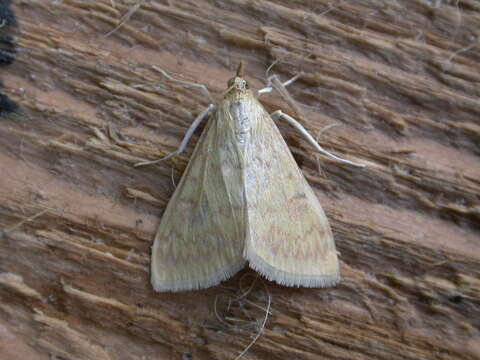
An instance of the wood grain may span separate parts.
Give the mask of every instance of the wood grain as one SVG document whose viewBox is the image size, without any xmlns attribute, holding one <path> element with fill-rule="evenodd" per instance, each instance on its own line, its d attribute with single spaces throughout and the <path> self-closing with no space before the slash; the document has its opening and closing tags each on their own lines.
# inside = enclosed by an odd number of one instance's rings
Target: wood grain
<svg viewBox="0 0 480 360">
<path fill-rule="evenodd" d="M 273 304 L 263 335 L 244 357 L 248 359 L 480 359 L 480 120 L 480 2 L 472 0 L 454 1 L 288 1 L 281 0 L 145 1 L 117 31 L 105 37 L 136 2 L 132 1 L 18 0 L 12 4 L 19 25 L 0 27 L 16 41 L 16 61 L 1 71 L 2 91 L 19 106 L 15 113 L 0 113 L 0 243 L 0 358 L 17 359 L 233 359 L 252 341 L 263 319 L 268 294 L 259 283 L 227 309 L 227 298 L 246 290 L 256 273 L 247 269 L 229 281 L 209 290 L 176 294 L 154 294 L 149 283 L 150 248 L 161 214 L 188 160 L 198 133 L 183 155 L 152 167 L 132 168 L 135 162 L 159 157 L 175 149 L 193 118 L 209 103 L 199 92 L 169 82 L 151 67 L 155 64 L 178 78 L 205 84 L 218 100 L 240 59 L 246 60 L 251 88 L 263 87 L 266 68 L 278 59 L 273 71 L 284 80 L 303 70 L 304 76 L 288 89 L 306 117 L 301 121 L 313 135 L 329 124 L 341 124 L 321 134 L 320 144 L 337 155 L 369 164 L 366 169 L 358 170 L 321 157 L 321 170 L 316 153 L 294 130 L 283 124 L 279 126 L 297 161 L 327 211 L 340 254 L 343 281 L 333 289 L 293 289 L 266 282 Z M 268 110 L 292 111 L 277 94 L 261 99 Z"/>
</svg>

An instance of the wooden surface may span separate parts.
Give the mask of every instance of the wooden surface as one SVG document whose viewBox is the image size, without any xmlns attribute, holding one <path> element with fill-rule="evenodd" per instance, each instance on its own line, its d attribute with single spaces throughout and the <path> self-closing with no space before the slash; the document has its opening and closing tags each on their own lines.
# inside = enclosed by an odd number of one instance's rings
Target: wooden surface
<svg viewBox="0 0 480 360">
<path fill-rule="evenodd" d="M 0 225 L 4 231 L 0 240 L 0 359 L 233 359 L 252 341 L 262 322 L 269 293 L 273 304 L 262 336 L 247 353 L 244 359 L 480 359 L 480 25 L 480 2 L 472 0 L 452 1 L 242 1 L 145 1 L 115 33 L 105 36 L 136 3 L 132 1 L 18 0 L 12 5 L 19 27 L 7 24 L 0 31 L 11 34 L 17 45 L 15 62 L 1 70 L 2 92 L 19 106 L 15 113 L 0 112 Z M 268 293 L 258 280 L 247 293 L 255 273 L 247 269 L 222 285 L 207 290 L 177 294 L 154 294 L 149 283 L 150 247 L 163 210 L 190 156 L 199 131 L 183 156 L 152 167 L 133 168 L 134 162 L 157 158 L 175 149 L 193 118 L 209 103 L 199 92 L 170 83 L 151 67 L 157 65 L 180 79 L 204 83 L 219 100 L 240 59 L 247 61 L 247 76 L 253 89 L 263 87 L 267 67 L 278 60 L 272 71 L 285 80 L 301 71 L 306 74 L 288 89 L 305 114 L 302 123 L 315 136 L 328 124 L 340 124 L 321 134 L 320 143 L 335 154 L 368 164 L 362 171 L 321 157 L 321 171 L 313 149 L 288 125 L 279 125 L 298 163 L 320 199 L 331 222 L 341 256 L 343 281 L 333 289 L 294 289 L 266 282 Z M 261 98 L 269 112 L 279 109 L 292 113 L 280 96 L 273 94 Z"/>
</svg>

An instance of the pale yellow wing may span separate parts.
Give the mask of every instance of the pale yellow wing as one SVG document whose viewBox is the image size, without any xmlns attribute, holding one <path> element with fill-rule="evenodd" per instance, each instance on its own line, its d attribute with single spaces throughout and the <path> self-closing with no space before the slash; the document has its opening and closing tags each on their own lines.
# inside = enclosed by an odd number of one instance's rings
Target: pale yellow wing
<svg viewBox="0 0 480 360">
<path fill-rule="evenodd" d="M 250 111 L 252 118 L 251 138 L 245 154 L 245 185 L 248 219 L 247 242 L 245 254 L 251 266 L 269 279 L 288 286 L 323 287 L 335 284 L 339 279 L 339 266 L 333 236 L 327 219 L 317 198 L 298 167 L 289 149 L 273 121 L 256 99 L 250 97 Z"/>
<path fill-rule="evenodd" d="M 245 243 L 245 214 L 246 214 L 241 165 L 242 157 L 234 140 L 235 130 L 219 119 L 219 110 L 209 121 L 195 149 L 188 166 L 165 211 L 158 229 L 152 250 L 151 281 L 155 291 L 184 291 L 210 287 L 233 275 L 244 266 L 245 261 L 242 256 Z"/>
</svg>

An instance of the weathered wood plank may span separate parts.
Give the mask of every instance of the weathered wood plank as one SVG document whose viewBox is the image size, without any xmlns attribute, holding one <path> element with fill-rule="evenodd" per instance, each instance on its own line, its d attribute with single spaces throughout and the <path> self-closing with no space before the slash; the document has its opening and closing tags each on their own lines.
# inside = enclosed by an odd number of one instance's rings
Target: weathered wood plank
<svg viewBox="0 0 480 360">
<path fill-rule="evenodd" d="M 280 60 L 273 70 L 285 79 L 302 70 L 306 74 L 289 89 L 305 113 L 304 126 L 315 135 L 329 123 L 342 124 L 321 135 L 320 143 L 332 152 L 369 165 L 362 171 L 321 158 L 322 172 L 312 149 L 289 126 L 279 125 L 297 160 L 324 205 L 341 253 L 343 282 L 331 289 L 291 289 L 267 282 L 273 306 L 263 335 L 245 357 L 251 359 L 480 359 L 480 51 L 478 46 L 480 6 L 477 1 L 332 2 L 328 1 L 146 1 L 115 33 L 105 38 L 135 1 L 65 1 L 17 0 L 13 5 L 19 27 L 7 22 L 0 30 L 17 44 L 15 62 L 2 69 L 3 93 L 20 108 L 16 113 L 0 112 L 0 228 L 5 230 L 0 238 L 0 357 L 24 359 L 152 359 L 234 359 L 252 339 L 261 323 L 267 296 L 262 286 L 256 286 L 245 298 L 226 309 L 226 297 L 248 286 L 255 272 L 247 269 L 221 286 L 202 291 L 177 294 L 154 294 L 149 283 L 149 250 L 163 209 L 190 156 L 196 136 L 185 154 L 156 166 L 134 169 L 132 163 L 158 157 L 175 149 L 194 116 L 208 103 L 201 94 L 165 80 L 151 65 L 156 65 L 180 78 L 206 84 L 218 99 L 241 58 L 248 62 L 247 75 L 253 88 L 263 87 L 266 68 L 275 60 Z M 274 93 L 261 99 L 269 110 L 291 110 Z M 218 315 L 229 324 L 219 321 L 213 306 L 218 299 Z"/>
</svg>

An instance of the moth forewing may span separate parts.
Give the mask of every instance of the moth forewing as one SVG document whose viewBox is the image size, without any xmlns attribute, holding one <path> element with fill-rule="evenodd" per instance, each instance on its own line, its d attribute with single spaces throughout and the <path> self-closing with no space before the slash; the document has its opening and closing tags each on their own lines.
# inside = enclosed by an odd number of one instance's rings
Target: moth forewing
<svg viewBox="0 0 480 360">
<path fill-rule="evenodd" d="M 232 127 L 227 127 L 217 111 L 210 119 L 197 145 L 179 184 L 165 211 L 157 232 L 152 250 L 152 263 L 151 282 L 156 291 L 179 291 L 206 288 L 217 284 L 233 275 L 244 266 L 245 262 L 242 256 L 245 238 L 245 216 L 242 175 L 235 134 Z"/>
<path fill-rule="evenodd" d="M 251 118 L 251 137 L 245 153 L 245 189 L 248 214 L 248 237 L 244 254 L 250 265 L 269 279 L 288 286 L 323 287 L 332 285 L 339 281 L 339 269 L 337 256 L 332 234 L 328 221 L 317 198 L 300 170 L 274 122 L 258 101 L 252 96 L 247 96 L 244 101 L 250 108 L 245 107 Z"/>
</svg>

